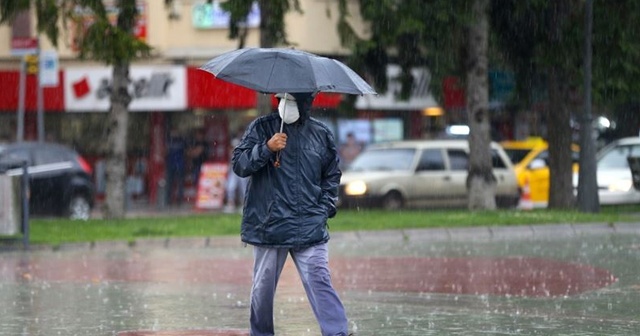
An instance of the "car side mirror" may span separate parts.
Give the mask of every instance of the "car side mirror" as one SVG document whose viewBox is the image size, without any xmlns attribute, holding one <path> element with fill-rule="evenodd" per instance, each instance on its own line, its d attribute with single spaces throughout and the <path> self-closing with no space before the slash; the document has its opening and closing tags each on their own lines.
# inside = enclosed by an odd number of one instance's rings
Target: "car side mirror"
<svg viewBox="0 0 640 336">
<path fill-rule="evenodd" d="M 533 169 L 532 170 L 544 168 L 547 166 L 545 161 L 542 159 L 533 159 L 529 165 L 529 169 Z"/>
</svg>

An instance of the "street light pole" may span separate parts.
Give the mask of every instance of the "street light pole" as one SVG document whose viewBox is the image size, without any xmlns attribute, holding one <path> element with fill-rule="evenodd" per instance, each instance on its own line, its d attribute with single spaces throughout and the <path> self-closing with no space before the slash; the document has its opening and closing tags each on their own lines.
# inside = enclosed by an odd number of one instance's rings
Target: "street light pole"
<svg viewBox="0 0 640 336">
<path fill-rule="evenodd" d="M 27 64 L 25 55 L 22 56 L 20 71 L 19 76 L 19 93 L 18 102 L 16 139 L 17 142 L 22 142 L 24 139 L 25 110 L 26 81 L 26 70 Z"/>
<path fill-rule="evenodd" d="M 38 68 L 38 74 L 36 75 L 37 89 L 37 116 L 38 138 L 38 142 L 44 142 L 45 138 L 44 124 L 43 91 L 41 75 L 43 70 L 42 57 L 42 51 L 39 34 L 37 37 L 37 52 L 39 65 Z"/>
</svg>

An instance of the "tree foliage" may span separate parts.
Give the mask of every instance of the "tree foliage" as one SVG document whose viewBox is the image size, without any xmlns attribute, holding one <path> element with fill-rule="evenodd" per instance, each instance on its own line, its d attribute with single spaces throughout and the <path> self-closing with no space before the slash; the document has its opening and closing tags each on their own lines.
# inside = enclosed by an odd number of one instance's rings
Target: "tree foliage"
<svg viewBox="0 0 640 336">
<path fill-rule="evenodd" d="M 117 1 L 117 10 L 119 11 L 116 24 L 110 22 L 105 4 L 100 0 L 20 0 L 16 1 L 1 1 L 0 6 L 0 24 L 11 23 L 19 13 L 34 8 L 37 21 L 36 29 L 38 33 L 46 36 L 56 49 L 60 42 L 61 29 L 70 29 L 72 24 L 76 27 L 82 27 L 81 17 L 77 13 L 90 11 L 93 16 L 93 22 L 85 32 L 79 32 L 78 40 L 79 58 L 84 59 L 89 59 L 102 62 L 109 65 L 130 61 L 137 58 L 149 56 L 152 50 L 150 46 L 133 35 L 131 23 L 126 22 L 134 22 L 128 19 L 137 15 L 136 1 L 130 0 L 123 0 Z"/>
<path fill-rule="evenodd" d="M 287 40 L 285 22 L 284 18 L 286 13 L 292 10 L 302 13 L 302 11 L 298 0 L 257 0 L 261 15 L 260 27 L 261 41 L 261 47 L 271 47 L 279 45 L 288 45 L 292 44 Z M 220 4 L 221 8 L 230 13 L 229 38 L 239 40 L 239 47 L 245 46 L 246 28 L 245 21 L 255 0 L 229 0 Z"/>
<path fill-rule="evenodd" d="M 128 113 L 128 106 L 132 98 L 128 91 L 130 61 L 134 59 L 150 55 L 151 47 L 136 38 L 133 32 L 137 11 L 136 0 L 116 0 L 110 10 L 115 11 L 116 22 L 110 22 L 107 8 L 103 0 L 17 0 L 0 2 L 0 24 L 11 23 L 18 15 L 26 10 L 34 9 L 37 20 L 37 32 L 46 36 L 54 47 L 58 47 L 61 27 L 67 30 L 72 23 L 76 30 L 80 59 L 90 59 L 114 66 L 112 79 L 109 116 L 109 120 L 105 127 L 107 136 L 108 150 L 106 154 L 106 170 L 107 174 L 105 209 L 105 218 L 122 218 L 125 214 L 124 182 L 126 177 L 126 160 Z M 92 13 L 92 24 L 83 32 L 84 25 L 82 13 Z"/>
<path fill-rule="evenodd" d="M 388 63 L 397 63 L 401 68 L 400 81 L 402 85 L 400 97 L 404 99 L 409 97 L 413 82 L 411 71 L 414 67 L 427 66 L 432 74 L 432 83 L 438 83 L 443 76 L 453 74 L 464 74 L 464 64 L 463 59 L 466 46 L 466 25 L 469 21 L 469 1 L 421 0 L 396 1 L 390 0 L 360 0 L 360 15 L 369 26 L 369 36 L 359 36 L 349 23 L 350 14 L 347 8 L 348 0 L 339 0 L 340 13 L 338 29 L 342 44 L 352 50 L 352 56 L 349 60 L 349 64 L 358 71 L 369 74 L 378 92 L 387 92 L 387 78 L 386 71 Z M 439 88 L 432 84 L 434 92 L 439 93 Z"/>
</svg>

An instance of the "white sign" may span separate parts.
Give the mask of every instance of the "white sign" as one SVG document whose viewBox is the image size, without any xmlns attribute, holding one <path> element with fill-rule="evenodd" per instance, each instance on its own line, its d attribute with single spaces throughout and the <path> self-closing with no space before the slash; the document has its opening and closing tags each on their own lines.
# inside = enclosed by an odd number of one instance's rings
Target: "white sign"
<svg viewBox="0 0 640 336">
<path fill-rule="evenodd" d="M 429 88 L 431 77 L 428 70 L 424 68 L 418 68 L 412 69 L 412 73 L 414 81 L 414 87 L 408 100 L 400 100 L 399 96 L 401 91 L 401 83 L 399 79 L 401 68 L 397 65 L 387 65 L 388 90 L 385 94 L 375 95 L 363 95 L 358 97 L 356 101 L 356 108 L 362 110 L 422 110 L 429 107 L 437 107 L 438 104 L 430 92 Z"/>
<path fill-rule="evenodd" d="M 59 65 L 58 56 L 57 52 L 53 51 L 41 51 L 39 58 L 39 82 L 41 87 L 55 87 L 59 85 Z"/>
<path fill-rule="evenodd" d="M 230 13 L 223 10 L 220 6 L 220 1 L 215 0 L 210 3 L 208 2 L 202 2 L 194 4 L 192 8 L 192 26 L 198 29 L 226 29 L 229 27 L 230 19 Z M 260 9 L 257 2 L 253 2 L 249 13 L 244 22 L 245 26 L 251 28 L 259 27 L 260 23 Z"/>
<path fill-rule="evenodd" d="M 128 89 L 132 99 L 129 107 L 129 111 L 176 111 L 185 110 L 187 106 L 186 87 L 186 69 L 181 66 L 131 66 L 130 71 L 130 83 Z M 72 112 L 99 112 L 108 111 L 110 107 L 110 98 L 112 87 L 112 67 L 93 67 L 89 68 L 69 68 L 64 71 L 64 97 L 66 110 Z"/>
</svg>

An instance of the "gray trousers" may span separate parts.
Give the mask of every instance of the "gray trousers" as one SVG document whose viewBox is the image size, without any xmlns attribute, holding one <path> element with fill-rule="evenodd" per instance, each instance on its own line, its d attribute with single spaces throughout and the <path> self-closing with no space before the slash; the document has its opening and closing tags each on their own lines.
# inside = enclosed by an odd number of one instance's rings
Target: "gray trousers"
<svg viewBox="0 0 640 336">
<path fill-rule="evenodd" d="M 253 282 L 251 294 L 250 336 L 274 336 L 274 325 L 273 318 L 274 300 L 277 284 L 288 255 L 291 255 L 301 279 L 312 309 L 318 322 L 323 336 L 346 336 L 348 331 L 348 323 L 343 305 L 332 285 L 328 265 L 328 249 L 326 243 L 303 249 L 269 248 L 254 246 L 254 259 Z"/>
</svg>

